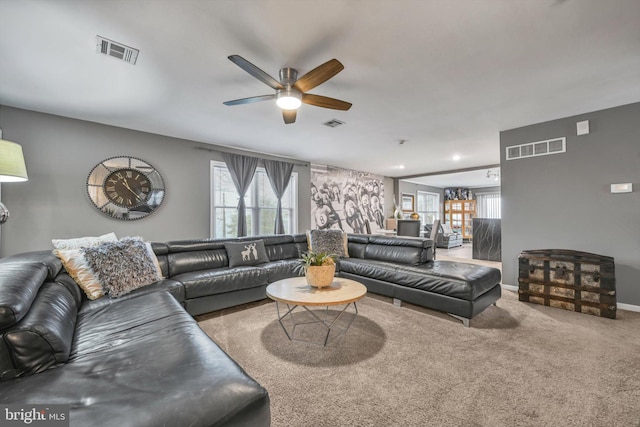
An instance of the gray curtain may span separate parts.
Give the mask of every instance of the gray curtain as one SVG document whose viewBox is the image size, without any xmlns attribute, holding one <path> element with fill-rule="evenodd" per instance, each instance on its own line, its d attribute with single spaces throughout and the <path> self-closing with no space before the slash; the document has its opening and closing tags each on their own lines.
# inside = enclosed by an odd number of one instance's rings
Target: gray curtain
<svg viewBox="0 0 640 427">
<path fill-rule="evenodd" d="M 264 166 L 272 188 L 278 199 L 276 213 L 274 233 L 277 234 L 285 234 L 284 223 L 282 217 L 282 210 L 281 199 L 290 181 L 293 170 L 294 164 L 286 162 L 271 160 L 264 160 Z"/>
<path fill-rule="evenodd" d="M 238 237 L 247 236 L 246 211 L 244 197 L 253 177 L 258 164 L 258 159 L 251 157 L 227 153 L 222 153 L 223 157 L 231 176 L 233 182 L 239 196 L 238 211 Z"/>
</svg>

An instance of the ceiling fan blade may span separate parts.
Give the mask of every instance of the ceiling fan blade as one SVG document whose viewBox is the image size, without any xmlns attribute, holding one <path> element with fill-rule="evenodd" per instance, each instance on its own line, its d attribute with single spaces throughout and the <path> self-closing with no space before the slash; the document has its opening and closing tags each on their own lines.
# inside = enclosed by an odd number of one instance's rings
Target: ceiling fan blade
<svg viewBox="0 0 640 427">
<path fill-rule="evenodd" d="M 239 55 L 232 55 L 227 58 L 229 59 L 245 71 L 257 79 L 261 81 L 276 90 L 280 89 L 284 89 L 284 86 L 265 72 Z"/>
<path fill-rule="evenodd" d="M 350 109 L 352 105 L 351 103 L 336 99 L 318 95 L 308 94 L 302 94 L 302 101 L 303 103 L 320 107 L 346 111 Z"/>
<path fill-rule="evenodd" d="M 308 91 L 330 79 L 344 69 L 344 67 L 342 63 L 336 59 L 332 59 L 310 71 L 296 81 L 294 85 L 294 88 L 303 93 Z"/>
<path fill-rule="evenodd" d="M 271 95 L 265 95 L 245 98 L 234 100 L 224 102 L 223 104 L 229 106 L 240 105 L 263 101 L 275 99 L 277 95 L 273 94 Z"/>
<path fill-rule="evenodd" d="M 283 117 L 285 124 L 291 124 L 295 122 L 296 118 L 297 110 L 284 110 L 283 108 L 282 113 L 283 111 Z"/>
</svg>

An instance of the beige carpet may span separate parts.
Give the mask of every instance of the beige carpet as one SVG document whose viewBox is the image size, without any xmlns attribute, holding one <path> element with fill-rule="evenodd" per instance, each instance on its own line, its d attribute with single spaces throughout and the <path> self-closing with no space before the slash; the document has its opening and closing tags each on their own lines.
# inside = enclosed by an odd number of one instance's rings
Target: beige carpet
<svg viewBox="0 0 640 427">
<path fill-rule="evenodd" d="M 618 311 L 618 320 L 612 320 L 519 302 L 515 293 L 504 290 L 503 298 L 472 321 L 471 328 L 463 328 L 461 322 L 447 315 L 411 306 L 395 307 L 384 297 L 369 295 L 357 305 L 360 312 L 347 334 L 334 340 L 325 348 L 316 345 L 288 340 L 277 321 L 275 303 L 269 302 L 257 303 L 199 318 L 201 328 L 270 393 L 273 426 L 631 426 L 640 427 L 640 313 Z M 303 331 L 311 336 L 314 330 Z"/>
</svg>

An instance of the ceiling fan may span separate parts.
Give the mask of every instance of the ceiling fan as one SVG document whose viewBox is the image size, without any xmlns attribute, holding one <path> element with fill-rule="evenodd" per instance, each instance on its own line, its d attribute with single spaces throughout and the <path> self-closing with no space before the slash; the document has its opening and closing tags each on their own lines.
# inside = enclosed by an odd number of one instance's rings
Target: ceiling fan
<svg viewBox="0 0 640 427">
<path fill-rule="evenodd" d="M 327 108 L 348 111 L 353 104 L 344 101 L 323 96 L 306 93 L 308 91 L 330 79 L 345 68 L 337 59 L 332 59 L 310 71 L 298 79 L 296 70 L 292 68 L 283 68 L 279 71 L 280 83 L 255 65 L 238 55 L 232 55 L 227 58 L 257 79 L 266 84 L 275 90 L 275 94 L 264 95 L 245 98 L 224 102 L 224 105 L 231 106 L 251 103 L 275 99 L 277 104 L 282 110 L 285 124 L 290 124 L 295 122 L 298 109 L 302 103 Z"/>
</svg>

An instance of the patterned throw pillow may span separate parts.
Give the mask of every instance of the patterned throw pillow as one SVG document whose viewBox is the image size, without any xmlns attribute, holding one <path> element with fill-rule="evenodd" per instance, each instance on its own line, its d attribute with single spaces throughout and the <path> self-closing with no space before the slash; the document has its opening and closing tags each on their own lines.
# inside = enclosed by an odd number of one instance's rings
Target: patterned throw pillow
<svg viewBox="0 0 640 427">
<path fill-rule="evenodd" d="M 449 224 L 441 224 L 441 228 L 443 232 L 443 234 L 447 235 L 452 234 L 454 234 L 452 229 Z"/>
<path fill-rule="evenodd" d="M 105 292 L 112 298 L 117 298 L 141 287 L 149 285 L 162 279 L 157 266 L 149 252 L 149 246 L 139 238 L 124 238 L 115 242 L 106 242 L 94 247 L 88 247 L 81 249 L 89 265 L 99 280 Z"/>
<path fill-rule="evenodd" d="M 307 230 L 307 241 L 309 250 L 318 253 L 323 252 L 336 255 L 340 257 L 349 257 L 348 250 L 348 246 L 347 233 L 340 230 Z"/>
<path fill-rule="evenodd" d="M 67 272 L 84 292 L 89 300 L 94 300 L 103 297 L 104 293 L 102 285 L 89 265 L 80 248 L 75 249 L 55 249 L 53 252 L 61 261 L 64 267 Z"/>
<path fill-rule="evenodd" d="M 257 241 L 225 242 L 224 244 L 229 260 L 229 267 L 244 266 L 250 266 L 269 262 L 264 243 L 261 239 Z"/>
</svg>

